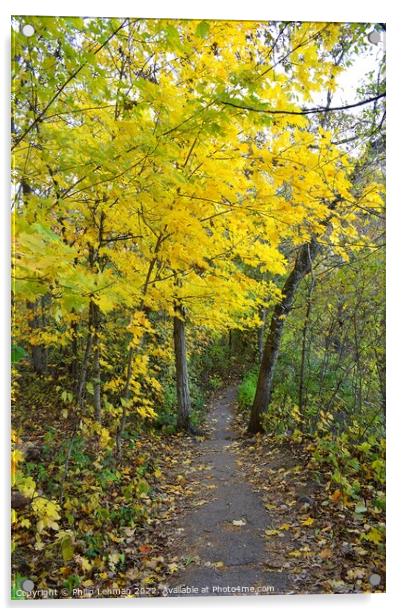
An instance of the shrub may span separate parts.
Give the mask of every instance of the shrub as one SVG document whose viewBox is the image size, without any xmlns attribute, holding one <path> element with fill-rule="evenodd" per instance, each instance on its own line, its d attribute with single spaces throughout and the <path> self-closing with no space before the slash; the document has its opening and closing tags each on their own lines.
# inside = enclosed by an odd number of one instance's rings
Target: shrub
<svg viewBox="0 0 402 616">
<path fill-rule="evenodd" d="M 238 390 L 238 397 L 239 409 L 242 411 L 246 410 L 250 408 L 253 402 L 256 390 L 257 381 L 258 375 L 256 368 L 253 368 L 249 371 L 248 371 L 240 384 Z"/>
</svg>

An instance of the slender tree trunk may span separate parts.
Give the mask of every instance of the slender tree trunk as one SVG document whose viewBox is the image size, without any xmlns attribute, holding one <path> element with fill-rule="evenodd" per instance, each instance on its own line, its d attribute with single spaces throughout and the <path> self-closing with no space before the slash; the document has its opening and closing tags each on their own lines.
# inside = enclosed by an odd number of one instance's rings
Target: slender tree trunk
<svg viewBox="0 0 402 616">
<path fill-rule="evenodd" d="M 87 380 L 87 375 L 90 355 L 92 350 L 93 342 L 92 319 L 92 303 L 90 303 L 89 310 L 88 327 L 88 331 L 84 356 L 82 361 L 80 374 L 76 392 L 77 406 L 82 409 L 85 397 L 85 388 Z"/>
<path fill-rule="evenodd" d="M 95 374 L 94 383 L 94 401 L 95 415 L 96 421 L 101 422 L 101 384 L 100 361 L 100 356 L 99 343 L 97 339 L 96 343 L 94 357 L 94 376 Z"/>
<path fill-rule="evenodd" d="M 285 282 L 282 292 L 283 298 L 281 302 L 277 304 L 274 310 L 264 348 L 255 395 L 248 426 L 248 432 L 255 433 L 263 431 L 261 416 L 267 411 L 271 398 L 274 373 L 278 357 L 284 321 L 291 309 L 296 291 L 301 281 L 311 270 L 312 262 L 318 252 L 319 244 L 314 238 L 312 241 L 302 246 L 297 257 L 292 271 Z"/>
<path fill-rule="evenodd" d="M 189 394 L 188 371 L 187 367 L 184 312 L 183 306 L 177 303 L 174 308 L 176 313 L 173 320 L 174 330 L 174 345 L 175 355 L 176 377 L 177 407 L 177 428 L 180 430 L 190 431 L 191 427 L 190 422 L 191 403 Z"/>
<path fill-rule="evenodd" d="M 48 294 L 41 297 L 40 302 L 40 307 L 41 311 L 40 320 L 41 327 L 44 329 L 46 326 L 46 304 L 49 303 L 50 298 Z M 48 349 L 46 345 L 42 345 L 42 353 L 43 373 L 47 375 L 48 367 Z"/>
<path fill-rule="evenodd" d="M 86 346 L 82 363 L 80 375 L 78 384 L 76 397 L 78 407 L 82 407 L 83 405 L 85 394 L 85 389 L 87 378 L 87 372 L 89 360 L 90 355 L 92 346 L 93 335 L 90 331 L 87 336 Z"/>
<path fill-rule="evenodd" d="M 379 354 L 376 348 L 374 350 L 376 361 L 376 365 L 378 377 L 380 391 L 381 397 L 382 409 L 385 419 L 386 411 L 386 374 L 385 357 L 385 353 Z"/>
<path fill-rule="evenodd" d="M 311 285 L 310 283 L 307 300 L 307 305 L 304 323 L 303 325 L 302 338 L 301 360 L 300 367 L 299 394 L 299 411 L 301 415 L 303 415 L 304 407 L 305 383 L 304 382 L 305 372 L 305 368 L 307 352 L 307 335 L 312 305 L 312 298 L 315 282 L 314 277 L 312 271 Z"/>
<path fill-rule="evenodd" d="M 93 307 L 94 334 L 93 338 L 94 350 L 94 403 L 96 421 L 101 422 L 101 382 L 100 359 L 100 340 L 99 336 L 100 324 L 100 315 L 98 306 L 94 304 Z"/>
<path fill-rule="evenodd" d="M 72 333 L 71 350 L 71 355 L 72 357 L 70 367 L 70 373 L 73 383 L 73 389 L 77 392 L 78 386 L 78 372 L 79 372 L 78 368 L 79 364 L 78 357 L 78 324 L 74 321 L 71 326 Z"/>
<path fill-rule="evenodd" d="M 264 347 L 264 336 L 265 332 L 266 316 L 267 312 L 266 308 L 262 308 L 260 316 L 262 321 L 262 323 L 258 329 L 258 339 L 257 350 L 258 362 L 261 363 L 263 355 Z"/>
</svg>

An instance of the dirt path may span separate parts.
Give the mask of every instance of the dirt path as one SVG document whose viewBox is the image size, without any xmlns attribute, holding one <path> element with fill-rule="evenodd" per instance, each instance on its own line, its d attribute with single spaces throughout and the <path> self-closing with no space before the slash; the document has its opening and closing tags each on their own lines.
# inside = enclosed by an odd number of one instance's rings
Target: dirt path
<svg viewBox="0 0 402 616">
<path fill-rule="evenodd" d="M 232 414 L 236 395 L 236 387 L 230 384 L 212 404 L 209 417 L 211 430 L 210 438 L 199 443 L 200 455 L 195 469 L 191 474 L 191 479 L 197 486 L 197 497 L 201 505 L 182 514 L 176 522 L 179 533 L 177 548 L 189 555 L 189 565 L 182 571 L 169 579 L 169 595 L 201 595 L 268 594 L 288 592 L 288 573 L 269 570 L 270 560 L 265 545 L 264 532 L 270 525 L 270 516 L 261 499 L 242 472 L 236 453 L 232 445 L 235 435 L 231 427 Z"/>
<path fill-rule="evenodd" d="M 210 405 L 208 420 L 209 437 L 204 438 L 179 435 L 166 441 L 159 440 L 160 467 L 163 471 L 159 496 L 161 508 L 148 535 L 142 538 L 141 557 L 133 547 L 134 556 L 129 578 L 146 591 L 151 588 L 153 596 L 200 596 L 205 595 L 354 593 L 385 592 L 385 563 L 383 551 L 374 550 L 367 530 L 377 524 L 376 518 L 356 513 L 354 501 L 349 507 L 340 501 L 331 481 L 332 469 L 319 465 L 311 452 L 311 443 L 301 441 L 299 437 L 279 438 L 271 434 L 248 438 L 241 434 L 246 417 L 235 413 L 236 385 L 230 384 L 218 393 Z"/>
</svg>

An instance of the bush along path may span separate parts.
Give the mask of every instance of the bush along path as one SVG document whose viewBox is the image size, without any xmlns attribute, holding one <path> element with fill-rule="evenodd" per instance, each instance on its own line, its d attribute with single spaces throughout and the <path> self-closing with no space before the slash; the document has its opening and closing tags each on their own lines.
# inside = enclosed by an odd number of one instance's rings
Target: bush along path
<svg viewBox="0 0 402 616">
<path fill-rule="evenodd" d="M 171 561 L 170 576 L 160 583 L 157 591 L 167 596 L 235 595 L 240 594 L 350 593 L 384 591 L 383 556 L 377 552 L 366 517 L 345 507 L 328 492 L 324 474 L 318 475 L 309 466 L 311 455 L 305 446 L 290 441 L 286 442 L 266 436 L 249 437 L 240 432 L 241 418 L 233 415 L 236 399 L 236 386 L 231 384 L 214 397 L 209 414 L 210 432 L 208 438 L 195 441 L 192 462 L 184 465 L 179 478 L 187 487 L 184 491 L 186 503 L 168 523 L 165 560 Z"/>
</svg>

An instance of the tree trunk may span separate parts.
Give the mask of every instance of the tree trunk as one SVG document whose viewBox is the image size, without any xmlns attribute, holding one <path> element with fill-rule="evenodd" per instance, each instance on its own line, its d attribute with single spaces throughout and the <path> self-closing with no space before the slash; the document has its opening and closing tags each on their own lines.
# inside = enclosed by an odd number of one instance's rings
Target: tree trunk
<svg viewBox="0 0 402 616">
<path fill-rule="evenodd" d="M 94 398 L 95 418 L 97 422 L 101 422 L 101 384 L 100 361 L 100 356 L 99 343 L 97 339 L 96 343 L 94 357 Z"/>
<path fill-rule="evenodd" d="M 100 323 L 100 315 L 98 306 L 94 304 L 93 307 L 94 333 L 93 341 L 94 343 L 94 404 L 96 421 L 101 422 L 101 381 L 100 358 L 100 341 L 99 337 Z"/>
<path fill-rule="evenodd" d="M 261 415 L 267 411 L 271 398 L 274 373 L 278 357 L 281 338 L 285 319 L 291 309 L 296 291 L 302 279 L 310 272 L 313 260 L 318 253 L 319 245 L 314 238 L 312 241 L 302 246 L 297 257 L 292 271 L 286 281 L 282 290 L 283 299 L 274 309 L 274 310 L 264 348 L 254 401 L 252 407 L 248 427 L 248 432 L 253 433 L 262 432 Z"/>
<path fill-rule="evenodd" d="M 260 364 L 261 363 L 263 355 L 264 345 L 264 338 L 266 318 L 267 311 L 266 308 L 262 308 L 260 315 L 260 316 L 262 323 L 259 327 L 258 330 L 257 359 Z"/>
<path fill-rule="evenodd" d="M 377 349 L 374 349 L 376 360 L 376 365 L 378 376 L 381 399 L 382 409 L 385 421 L 386 411 L 386 372 L 385 357 L 385 353 L 378 353 Z"/>
<path fill-rule="evenodd" d="M 185 327 L 184 316 L 184 310 L 183 305 L 175 305 L 175 315 L 173 320 L 174 330 L 174 345 L 175 355 L 176 377 L 177 407 L 177 427 L 179 430 L 190 431 L 191 427 L 190 422 L 191 403 L 190 398 L 189 391 L 188 374 L 186 352 Z"/>
<path fill-rule="evenodd" d="M 71 326 L 71 336 L 72 334 L 71 343 L 71 360 L 69 372 L 73 383 L 73 387 L 74 391 L 78 390 L 79 357 L 78 344 L 78 326 L 76 321 L 74 321 Z"/>
<path fill-rule="evenodd" d="M 312 307 L 312 298 L 315 282 L 314 277 L 312 272 L 311 284 L 309 288 L 307 300 L 307 305 L 305 317 L 302 334 L 302 339 L 301 358 L 300 369 L 299 392 L 299 411 L 302 416 L 304 411 L 305 393 L 305 385 L 304 381 L 305 377 L 305 371 L 307 351 L 307 336 L 309 325 L 310 316 Z"/>
<path fill-rule="evenodd" d="M 92 350 L 93 341 L 92 320 L 92 301 L 89 306 L 88 327 L 88 331 L 85 349 L 84 354 L 82 361 L 80 374 L 77 386 L 76 397 L 78 407 L 82 409 L 85 398 L 85 390 L 87 379 L 87 375 L 90 355 Z"/>
</svg>

